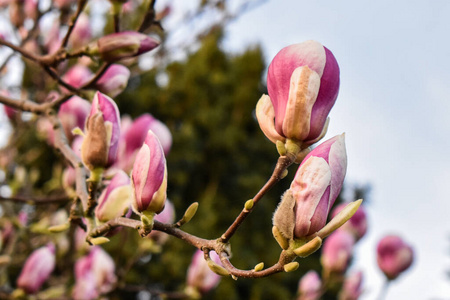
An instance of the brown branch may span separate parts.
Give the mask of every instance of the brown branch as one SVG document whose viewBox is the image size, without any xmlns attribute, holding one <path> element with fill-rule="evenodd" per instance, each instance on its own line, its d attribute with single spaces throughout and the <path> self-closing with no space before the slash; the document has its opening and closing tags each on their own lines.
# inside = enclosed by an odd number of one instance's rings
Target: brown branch
<svg viewBox="0 0 450 300">
<path fill-rule="evenodd" d="M 78 0 L 78 3 L 77 10 L 72 17 L 69 24 L 67 32 L 63 39 L 61 44 L 60 49 L 64 49 L 67 45 L 70 37 L 76 24 L 76 22 L 83 10 L 87 2 L 87 0 Z"/>
<path fill-rule="evenodd" d="M 46 108 L 41 105 L 34 102 L 30 100 L 18 100 L 1 95 L 0 96 L 0 103 L 1 103 L 10 107 L 18 110 L 32 112 L 38 114 L 42 114 L 45 110 Z"/>
<path fill-rule="evenodd" d="M 22 203 L 39 205 L 55 203 L 62 203 L 70 201 L 70 199 L 66 196 L 68 195 L 60 195 L 58 196 L 54 196 L 42 198 L 28 197 L 15 196 L 13 197 L 4 197 L 0 196 L 0 201 L 9 201 L 18 203 Z"/>
<path fill-rule="evenodd" d="M 221 237 L 221 241 L 224 243 L 227 243 L 237 230 L 245 219 L 253 210 L 258 201 L 278 182 L 282 179 L 283 172 L 295 161 L 295 156 L 291 155 L 286 156 L 281 156 L 278 160 L 274 170 L 270 178 L 253 199 L 253 207 L 249 209 L 244 208 L 235 220 Z"/>
<path fill-rule="evenodd" d="M 149 4 L 148 8 L 140 26 L 139 27 L 138 32 L 143 32 L 154 23 L 155 15 L 155 10 L 154 8 L 156 0 L 151 0 Z"/>
<path fill-rule="evenodd" d="M 92 89 L 96 83 L 107 70 L 111 65 L 111 63 L 104 63 L 97 71 L 93 78 L 89 80 L 90 81 L 86 83 L 79 89 Z"/>
<path fill-rule="evenodd" d="M 20 53 L 22 56 L 32 61 L 39 63 L 41 58 L 23 49 L 19 46 L 17 46 L 1 38 L 0 39 L 0 45 L 3 45 L 10 48 L 16 52 Z"/>
</svg>

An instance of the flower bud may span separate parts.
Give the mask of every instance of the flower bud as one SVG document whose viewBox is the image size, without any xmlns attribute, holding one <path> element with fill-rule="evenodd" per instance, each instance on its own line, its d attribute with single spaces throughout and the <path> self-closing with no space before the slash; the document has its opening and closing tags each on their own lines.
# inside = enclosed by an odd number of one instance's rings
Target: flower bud
<svg viewBox="0 0 450 300">
<path fill-rule="evenodd" d="M 144 142 L 144 143 L 138 153 L 134 163 L 131 177 L 134 197 L 132 204 L 135 211 L 140 213 L 145 211 L 153 213 L 160 213 L 163 209 L 166 198 L 167 180 L 167 170 L 166 161 L 163 150 L 159 141 L 155 134 L 150 129 Z"/>
<path fill-rule="evenodd" d="M 47 244 L 49 245 L 40 248 L 36 250 L 30 255 L 26 261 L 22 270 L 17 280 L 17 286 L 22 289 L 29 294 L 34 294 L 40 289 L 43 284 L 49 277 L 53 270 L 55 266 L 55 248 L 53 244 Z"/>
<path fill-rule="evenodd" d="M 86 119 L 91 109 L 91 105 L 88 101 L 81 98 L 77 96 L 73 96 L 59 107 L 58 116 L 64 129 L 65 134 L 70 142 L 73 138 L 72 130 L 77 127 L 84 131 Z"/>
<path fill-rule="evenodd" d="M 269 96 L 263 96 L 257 106 L 257 117 L 261 127 L 268 138 L 275 143 L 279 139 L 284 142 L 286 138 L 302 142 L 307 146 L 315 142 L 320 137 L 325 125 L 328 114 L 336 100 L 339 88 L 339 67 L 332 53 L 326 48 L 316 41 L 307 41 L 302 43 L 289 46 L 282 49 L 275 57 L 270 64 L 267 77 L 267 84 Z"/>
<path fill-rule="evenodd" d="M 72 295 L 75 300 L 86 300 L 97 299 L 100 295 L 111 291 L 117 279 L 115 273 L 115 266 L 114 262 L 107 252 L 106 252 L 100 247 L 94 245 L 88 255 L 78 259 L 75 265 L 75 275 L 76 283 Z"/>
<path fill-rule="evenodd" d="M 350 261 L 354 244 L 354 240 L 353 236 L 349 233 L 345 231 L 341 230 L 337 230 L 328 237 L 325 241 L 323 247 L 321 259 L 321 263 L 325 271 L 329 273 L 337 273 L 341 274 L 345 273 Z"/>
<path fill-rule="evenodd" d="M 367 231 L 367 216 L 364 207 L 360 206 L 356 212 L 341 228 L 341 230 L 345 230 L 353 234 L 356 240 L 357 241 L 363 237 Z M 340 204 L 333 210 L 332 215 L 333 218 L 341 211 L 346 207 L 347 203 Z"/>
<path fill-rule="evenodd" d="M 115 33 L 104 36 L 98 39 L 97 43 L 98 49 L 95 49 L 100 55 L 103 60 L 111 62 L 126 58 L 137 56 L 156 48 L 159 44 L 159 42 L 152 38 L 144 34 L 132 31 L 125 31 L 123 32 Z"/>
<path fill-rule="evenodd" d="M 221 276 L 213 272 L 209 267 L 207 262 L 204 258 L 204 254 L 201 250 L 197 250 L 194 255 L 191 264 L 188 269 L 187 278 L 187 283 L 188 287 L 202 294 L 205 294 L 217 286 L 220 281 Z M 212 261 L 221 266 L 220 257 L 212 250 L 209 254 Z"/>
<path fill-rule="evenodd" d="M 86 123 L 86 134 L 81 149 L 81 154 L 84 164 L 91 170 L 98 168 L 105 168 L 111 166 L 114 162 L 116 158 L 118 145 L 120 134 L 120 121 L 119 112 L 117 106 L 113 100 L 107 96 L 99 92 L 97 92 L 94 97 L 92 104 L 91 111 Z"/>
<path fill-rule="evenodd" d="M 72 86 L 76 88 L 80 88 L 81 87 L 85 84 L 92 78 L 93 74 L 91 70 L 87 67 L 81 64 L 77 64 L 72 67 L 63 75 L 62 79 L 67 83 Z"/>
<path fill-rule="evenodd" d="M 112 97 L 115 97 L 121 93 L 126 87 L 130 76 L 130 72 L 128 68 L 122 65 L 118 64 L 112 64 L 106 71 L 96 83 L 96 87 L 102 92 Z"/>
<path fill-rule="evenodd" d="M 273 222 L 278 228 L 283 236 L 288 240 L 294 238 L 300 239 L 318 232 L 325 225 L 330 209 L 334 203 L 342 187 L 346 171 L 347 161 L 345 146 L 344 135 L 339 135 L 328 140 L 317 147 L 307 155 L 299 167 L 290 188 L 284 195 L 281 202 L 274 215 Z"/>
<path fill-rule="evenodd" d="M 300 296 L 296 299 L 299 300 L 316 300 L 320 299 L 322 282 L 317 272 L 313 271 L 309 271 L 303 276 L 299 282 L 298 290 Z"/>
<path fill-rule="evenodd" d="M 38 13 L 38 1 L 36 0 L 24 0 L 24 12 L 26 17 L 33 20 L 36 20 Z"/>
<path fill-rule="evenodd" d="M 100 222 L 106 222 L 117 217 L 124 215 L 131 203 L 132 192 L 130 183 L 130 179 L 126 173 L 120 170 L 116 174 L 112 179 L 107 187 L 103 191 L 99 198 L 97 206 L 95 210 L 95 215 Z"/>
<path fill-rule="evenodd" d="M 362 287 L 363 273 L 360 271 L 356 272 L 354 272 L 349 276 L 346 277 L 341 291 L 339 295 L 339 300 L 358 300 L 362 293 Z"/>
<path fill-rule="evenodd" d="M 414 256 L 412 247 L 403 241 L 400 237 L 394 235 L 390 235 L 381 239 L 377 247 L 377 259 L 378 265 L 381 270 L 386 276 L 390 280 L 397 278 L 401 273 L 410 267 L 413 261 Z"/>
</svg>

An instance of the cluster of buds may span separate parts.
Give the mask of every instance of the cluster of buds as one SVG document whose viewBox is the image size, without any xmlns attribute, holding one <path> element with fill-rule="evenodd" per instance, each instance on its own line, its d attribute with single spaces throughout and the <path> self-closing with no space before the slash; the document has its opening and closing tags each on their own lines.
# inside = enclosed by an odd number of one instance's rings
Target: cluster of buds
<svg viewBox="0 0 450 300">
<path fill-rule="evenodd" d="M 301 43 L 289 46 L 282 49 L 275 57 L 270 64 L 267 77 L 268 95 L 263 95 L 257 104 L 256 113 L 260 126 L 266 137 L 275 143 L 280 142 L 285 143 L 290 139 L 302 149 L 306 148 L 319 140 L 325 135 L 327 128 L 327 117 L 337 98 L 339 87 L 339 67 L 332 53 L 318 42 L 310 41 Z"/>
</svg>

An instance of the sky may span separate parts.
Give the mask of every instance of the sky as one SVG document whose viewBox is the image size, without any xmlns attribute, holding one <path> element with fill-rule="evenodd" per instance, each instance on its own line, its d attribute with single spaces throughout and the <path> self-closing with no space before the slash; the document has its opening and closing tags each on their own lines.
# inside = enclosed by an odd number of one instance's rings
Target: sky
<svg viewBox="0 0 450 300">
<path fill-rule="evenodd" d="M 363 269 L 365 277 L 365 292 L 361 300 L 377 299 L 384 278 L 376 264 L 376 244 L 385 234 L 398 234 L 414 247 L 415 260 L 411 269 L 399 277 L 389 288 L 386 299 L 450 299 L 450 278 L 446 275 L 450 270 L 450 196 L 447 190 L 450 183 L 450 138 L 450 37 L 448 33 L 450 26 L 450 0 L 423 1 L 407 0 L 351 1 L 347 0 L 279 1 L 272 0 L 247 13 L 229 27 L 225 47 L 231 51 L 241 51 L 250 45 L 261 44 L 268 64 L 279 50 L 288 45 L 312 39 L 320 42 L 334 53 L 340 67 L 340 94 L 330 115 L 331 121 L 326 139 L 345 131 L 348 159 L 347 185 L 370 183 L 372 187 L 366 207 L 369 215 L 369 231 L 367 236 L 359 242 L 352 269 Z"/>
<path fill-rule="evenodd" d="M 331 120 L 327 138 L 345 132 L 348 158 L 347 186 L 370 184 L 372 188 L 365 205 L 369 215 L 369 232 L 358 244 L 352 268 L 364 270 L 364 293 L 361 300 L 376 300 L 385 279 L 376 263 L 376 244 L 386 234 L 397 234 L 413 246 L 415 254 L 413 266 L 390 285 L 385 299 L 450 299 L 450 278 L 446 275 L 450 270 L 450 197 L 447 189 L 450 184 L 450 160 L 448 156 L 450 129 L 450 37 L 448 33 L 450 26 L 450 0 L 420 1 L 414 0 L 378 1 L 323 0 L 307 1 L 303 0 L 277 1 L 271 0 L 244 14 L 227 28 L 224 46 L 229 51 L 240 52 L 252 45 L 261 45 L 268 65 L 278 51 L 286 46 L 312 39 L 320 42 L 334 53 L 340 67 L 340 92 L 336 103 L 330 114 Z M 174 1 L 174 7 L 185 5 L 180 1 Z"/>
</svg>

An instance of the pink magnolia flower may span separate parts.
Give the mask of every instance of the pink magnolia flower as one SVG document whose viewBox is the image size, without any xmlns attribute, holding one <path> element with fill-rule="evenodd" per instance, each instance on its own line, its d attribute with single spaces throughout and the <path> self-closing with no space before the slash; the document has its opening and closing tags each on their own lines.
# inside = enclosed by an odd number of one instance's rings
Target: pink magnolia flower
<svg viewBox="0 0 450 300">
<path fill-rule="evenodd" d="M 196 290 L 202 294 L 205 294 L 217 286 L 220 281 L 221 277 L 210 269 L 205 259 L 204 258 L 204 254 L 201 250 L 197 250 L 194 255 L 191 263 L 188 269 L 187 276 L 187 286 Z M 221 265 L 220 258 L 214 251 L 210 251 L 210 258 L 217 264 Z"/>
<path fill-rule="evenodd" d="M 131 202 L 131 192 L 130 179 L 126 173 L 120 170 L 119 170 L 99 197 L 98 204 L 95 210 L 95 214 L 98 220 L 102 222 L 106 222 L 117 217 L 124 215 L 124 214 L 130 206 Z"/>
<path fill-rule="evenodd" d="M 134 198 L 132 204 L 135 211 L 140 212 L 148 211 L 149 212 L 160 213 L 163 209 L 166 198 L 167 180 L 167 170 L 166 161 L 163 150 L 159 141 L 155 134 L 150 129 L 144 142 L 144 143 L 138 153 L 134 164 L 131 177 L 134 193 Z"/>
<path fill-rule="evenodd" d="M 55 249 L 54 245 L 50 243 L 46 246 L 40 248 L 36 250 L 30 255 L 26 261 L 22 270 L 17 280 L 17 286 L 22 289 L 29 294 L 33 294 L 37 292 L 48 278 L 54 269 L 55 265 Z"/>
<path fill-rule="evenodd" d="M 83 65 L 79 64 L 77 64 L 69 69 L 63 76 L 62 79 L 67 83 L 72 86 L 76 88 L 79 88 L 88 82 L 92 78 L 93 74 L 91 70 L 87 67 Z"/>
<path fill-rule="evenodd" d="M 358 300 L 362 293 L 362 287 L 363 273 L 360 271 L 356 272 L 354 272 L 350 275 L 346 277 L 341 291 L 339 295 L 339 300 Z"/>
<path fill-rule="evenodd" d="M 334 232 L 324 241 L 321 259 L 321 263 L 323 267 L 326 272 L 333 272 L 343 274 L 346 270 L 349 264 L 352 254 L 353 247 L 355 242 L 353 237 L 349 232 L 338 230 Z"/>
<path fill-rule="evenodd" d="M 154 49 L 159 45 L 159 42 L 152 38 L 144 34 L 132 31 L 122 31 L 124 32 L 115 33 L 104 36 L 98 39 L 97 44 L 98 48 L 98 52 L 103 60 L 111 62 L 126 58 L 134 57 Z"/>
<path fill-rule="evenodd" d="M 275 57 L 269 67 L 267 78 L 267 84 L 269 96 L 263 96 L 257 106 L 257 118 L 263 132 L 272 142 L 283 141 L 287 138 L 302 142 L 306 145 L 314 143 L 321 134 L 324 128 L 328 114 L 336 100 L 339 88 L 339 67 L 332 53 L 326 48 L 316 41 L 307 41 L 302 43 L 289 46 L 282 49 Z"/>
<path fill-rule="evenodd" d="M 36 0 L 25 0 L 24 3 L 24 9 L 25 15 L 27 18 L 35 20 L 37 18 L 38 10 L 38 1 Z"/>
<path fill-rule="evenodd" d="M 348 231 L 353 234 L 356 240 L 357 241 L 363 237 L 366 234 L 368 225 L 367 222 L 367 216 L 364 207 L 360 206 L 356 213 L 339 229 Z M 332 213 L 332 217 L 335 217 L 338 213 L 344 209 L 347 203 L 342 203 L 335 208 Z"/>
<path fill-rule="evenodd" d="M 86 300 L 97 299 L 100 295 L 111 291 L 117 279 L 115 272 L 115 266 L 114 262 L 107 252 L 104 251 L 100 246 L 92 247 L 88 255 L 78 259 L 75 265 L 75 275 L 76 283 L 72 293 L 73 298 L 77 300 Z"/>
<path fill-rule="evenodd" d="M 73 48 L 79 48 L 87 44 L 92 38 L 92 31 L 91 27 L 90 20 L 87 14 L 83 13 L 78 17 L 78 18 L 70 38 L 70 43 Z"/>
<path fill-rule="evenodd" d="M 378 265 L 381 270 L 386 276 L 390 280 L 396 279 L 399 275 L 410 267 L 413 261 L 414 255 L 412 247 L 405 242 L 398 236 L 392 235 L 388 235 L 381 239 L 378 244 L 377 249 L 377 259 Z"/>
<path fill-rule="evenodd" d="M 65 132 L 67 138 L 70 140 L 74 139 L 72 132 L 73 129 L 77 127 L 84 131 L 86 119 L 91 109 L 91 105 L 88 101 L 77 96 L 73 96 L 59 107 L 58 116 L 60 119 Z"/>
<path fill-rule="evenodd" d="M 118 108 L 114 101 L 109 97 L 97 91 L 93 100 L 90 114 L 86 123 L 86 135 L 83 141 L 81 152 L 82 160 L 87 167 L 92 170 L 96 168 L 105 168 L 111 166 L 116 159 L 120 134 L 120 120 Z"/>
<path fill-rule="evenodd" d="M 321 279 L 317 273 L 317 272 L 313 271 L 309 271 L 303 276 L 299 282 L 299 286 L 298 288 L 300 296 L 299 296 L 297 300 L 316 300 L 320 299 L 321 293 L 321 289 L 322 283 Z"/>
<path fill-rule="evenodd" d="M 118 64 L 112 64 L 96 83 L 97 88 L 102 92 L 112 97 L 115 97 L 121 93 L 126 87 L 130 76 L 130 72 L 128 68 L 122 65 Z"/>
<path fill-rule="evenodd" d="M 142 145 L 146 137 L 148 130 L 152 130 L 158 138 L 166 156 L 168 154 L 172 143 L 172 136 L 169 130 L 165 124 L 155 118 L 151 114 L 146 113 L 134 120 L 122 134 L 118 162 L 120 168 L 126 171 L 130 170 L 135 160 L 138 151 Z"/>
</svg>

